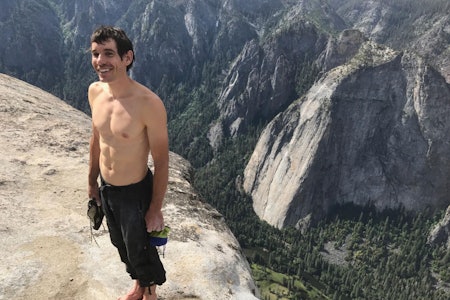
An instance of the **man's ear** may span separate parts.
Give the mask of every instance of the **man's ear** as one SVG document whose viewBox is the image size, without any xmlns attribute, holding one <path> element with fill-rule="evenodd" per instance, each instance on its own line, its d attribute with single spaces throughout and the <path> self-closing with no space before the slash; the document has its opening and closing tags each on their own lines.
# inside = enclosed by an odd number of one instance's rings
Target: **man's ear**
<svg viewBox="0 0 450 300">
<path fill-rule="evenodd" d="M 129 50 L 128 52 L 123 55 L 123 60 L 128 64 L 126 65 L 130 65 L 133 61 L 133 57 L 134 55 L 133 51 Z"/>
</svg>

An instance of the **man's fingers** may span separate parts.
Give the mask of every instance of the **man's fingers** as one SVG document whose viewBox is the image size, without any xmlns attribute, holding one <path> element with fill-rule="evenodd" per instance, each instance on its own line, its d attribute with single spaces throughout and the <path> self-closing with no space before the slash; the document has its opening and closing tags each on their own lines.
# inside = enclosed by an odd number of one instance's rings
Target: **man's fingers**
<svg viewBox="0 0 450 300">
<path fill-rule="evenodd" d="M 160 231 L 164 230 L 164 225 L 159 225 L 161 226 L 147 227 L 147 232 Z"/>
</svg>

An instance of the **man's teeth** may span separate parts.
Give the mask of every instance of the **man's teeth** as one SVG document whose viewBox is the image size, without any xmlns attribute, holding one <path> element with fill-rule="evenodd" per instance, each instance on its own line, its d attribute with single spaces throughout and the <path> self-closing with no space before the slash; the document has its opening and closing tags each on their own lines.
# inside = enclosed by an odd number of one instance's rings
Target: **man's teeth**
<svg viewBox="0 0 450 300">
<path fill-rule="evenodd" d="M 100 69 L 98 70 L 102 73 L 109 71 L 109 69 Z"/>
</svg>

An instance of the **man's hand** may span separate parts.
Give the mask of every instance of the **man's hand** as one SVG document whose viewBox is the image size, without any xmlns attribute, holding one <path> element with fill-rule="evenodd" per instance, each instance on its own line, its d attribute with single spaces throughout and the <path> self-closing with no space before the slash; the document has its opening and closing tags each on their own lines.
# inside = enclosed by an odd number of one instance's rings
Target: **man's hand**
<svg viewBox="0 0 450 300">
<path fill-rule="evenodd" d="M 146 226 L 147 228 L 147 232 L 158 231 L 162 231 L 164 228 L 164 218 L 161 210 L 157 209 L 152 209 L 152 207 L 150 207 L 145 216 Z"/>
</svg>

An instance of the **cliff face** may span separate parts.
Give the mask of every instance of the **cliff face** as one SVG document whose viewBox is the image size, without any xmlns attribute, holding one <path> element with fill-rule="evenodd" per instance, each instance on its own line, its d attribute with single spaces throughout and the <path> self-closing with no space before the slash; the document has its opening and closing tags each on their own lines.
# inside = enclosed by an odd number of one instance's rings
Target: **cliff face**
<svg viewBox="0 0 450 300">
<path fill-rule="evenodd" d="M 253 124 L 259 120 L 265 120 L 273 118 L 276 114 L 286 108 L 296 98 L 296 75 L 303 64 L 306 64 L 317 56 L 318 50 L 323 49 L 326 43 L 326 38 L 316 31 L 315 27 L 303 21 L 299 22 L 284 30 L 266 38 L 262 45 L 255 40 L 249 41 L 235 61 L 225 79 L 222 91 L 218 99 L 219 107 L 221 112 L 220 123 L 226 135 L 236 136 L 250 124 Z"/>
<path fill-rule="evenodd" d="M 98 246 L 90 237 L 89 222 L 86 215 L 87 203 L 86 199 L 88 152 L 88 143 L 91 125 L 88 117 L 50 94 L 16 79 L 0 74 L 0 160 L 2 167 L 0 177 L 0 298 L 15 299 L 114 299 L 127 291 L 131 284 L 115 248 L 111 245 L 108 232 L 103 228 L 93 234 Z M 190 185 L 190 164 L 179 156 L 171 153 L 169 186 L 164 208 L 165 221 L 172 228 L 163 261 L 167 272 L 168 281 L 159 289 L 159 295 L 165 299 L 255 299 L 256 288 L 251 278 L 249 267 L 236 240 L 217 211 L 200 200 Z"/>
<path fill-rule="evenodd" d="M 449 181 L 446 175 L 450 166 L 448 156 L 450 149 L 447 134 L 450 127 L 450 122 L 447 116 L 450 111 L 449 85 L 441 75 L 428 66 L 418 57 L 409 53 L 400 53 L 370 42 L 364 42 L 353 58 L 346 63 L 329 71 L 312 87 L 308 93 L 275 118 L 263 132 L 245 171 L 244 187 L 253 197 L 255 210 L 260 217 L 279 227 L 290 225 L 300 227 L 323 216 L 335 205 L 350 202 L 361 206 L 373 205 L 379 209 L 404 207 L 408 210 L 415 210 L 443 208 L 448 204 Z"/>
</svg>

